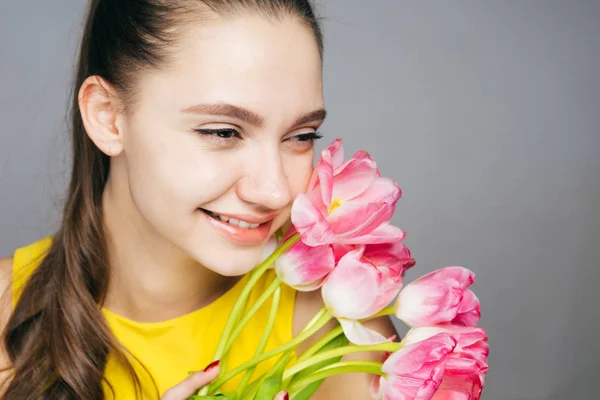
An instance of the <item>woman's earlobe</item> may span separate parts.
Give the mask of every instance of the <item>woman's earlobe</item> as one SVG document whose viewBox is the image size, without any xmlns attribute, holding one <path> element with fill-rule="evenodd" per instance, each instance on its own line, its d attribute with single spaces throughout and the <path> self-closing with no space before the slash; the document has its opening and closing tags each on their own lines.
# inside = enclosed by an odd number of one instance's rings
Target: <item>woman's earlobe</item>
<svg viewBox="0 0 600 400">
<path fill-rule="evenodd" d="M 117 121 L 120 112 L 115 105 L 118 99 L 116 90 L 102 78 L 98 76 L 91 76 L 84 81 L 79 91 L 78 98 L 78 102 L 81 115 L 85 130 L 89 137 L 102 152 L 109 156 L 115 156 L 121 153 L 123 149 L 122 140 L 122 133 L 118 128 Z"/>
</svg>

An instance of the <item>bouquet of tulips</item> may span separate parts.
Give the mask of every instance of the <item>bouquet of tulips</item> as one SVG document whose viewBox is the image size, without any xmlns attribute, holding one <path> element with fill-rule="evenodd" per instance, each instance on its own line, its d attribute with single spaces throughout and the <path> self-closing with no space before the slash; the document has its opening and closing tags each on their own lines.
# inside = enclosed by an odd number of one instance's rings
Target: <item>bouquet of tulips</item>
<svg viewBox="0 0 600 400">
<path fill-rule="evenodd" d="M 285 232 L 278 232 L 268 250 L 269 256 L 250 273 L 249 279 L 231 313 L 214 357 L 221 360 L 221 374 L 212 384 L 200 390 L 192 399 L 270 400 L 280 391 L 287 390 L 292 400 L 309 399 L 326 377 L 359 371 L 374 374 L 371 392 L 374 399 L 398 400 L 455 399 L 479 399 L 484 384 L 489 348 L 485 331 L 477 326 L 480 316 L 479 300 L 469 288 L 474 281 L 474 273 L 459 266 L 446 267 L 428 274 L 402 287 L 404 272 L 414 264 L 410 252 L 402 243 L 406 233 L 389 223 L 401 194 L 399 187 L 392 179 L 381 177 L 375 163 L 365 151 L 358 151 L 345 162 L 341 140 L 337 139 L 321 154 L 306 192 L 294 200 L 291 216 L 292 227 Z M 267 352 L 265 347 L 274 324 L 282 283 L 301 291 L 321 290 L 324 306 L 293 341 Z M 227 354 L 252 315 L 270 299 L 272 311 L 254 358 L 230 370 L 226 368 Z M 405 338 L 398 343 L 366 327 L 361 323 L 376 317 L 394 314 L 411 328 Z M 340 325 L 325 335 L 294 360 L 297 345 L 318 331 L 334 317 Z M 278 276 L 253 304 L 247 304 L 250 292 L 260 277 L 272 267 Z M 368 351 L 386 352 L 387 357 L 382 363 L 356 360 L 341 361 L 343 355 Z M 279 354 L 278 362 L 268 372 L 251 381 L 256 365 Z M 242 373 L 243 378 L 236 392 L 220 394 L 219 390 L 226 381 Z"/>
</svg>

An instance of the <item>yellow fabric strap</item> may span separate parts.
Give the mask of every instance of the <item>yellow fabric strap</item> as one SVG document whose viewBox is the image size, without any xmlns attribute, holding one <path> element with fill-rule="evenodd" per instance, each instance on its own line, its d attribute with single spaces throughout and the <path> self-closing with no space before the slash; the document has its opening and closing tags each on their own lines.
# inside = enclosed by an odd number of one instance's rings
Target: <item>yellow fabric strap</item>
<svg viewBox="0 0 600 400">
<path fill-rule="evenodd" d="M 16 250 L 13 257 L 12 284 L 12 304 L 14 309 L 27 282 L 32 274 L 39 265 L 47 253 L 50 248 L 52 241 L 52 237 L 47 237 L 43 239 Z"/>
</svg>

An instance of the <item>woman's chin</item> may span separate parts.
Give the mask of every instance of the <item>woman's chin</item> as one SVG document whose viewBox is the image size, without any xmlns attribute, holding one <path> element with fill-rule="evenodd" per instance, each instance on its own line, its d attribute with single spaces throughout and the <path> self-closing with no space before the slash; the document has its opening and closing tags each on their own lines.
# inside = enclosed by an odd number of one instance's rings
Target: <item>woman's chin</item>
<svg viewBox="0 0 600 400">
<path fill-rule="evenodd" d="M 233 277 L 245 275 L 249 272 L 254 268 L 255 264 L 250 265 L 247 262 L 243 263 L 230 265 L 226 263 L 216 266 L 207 267 L 207 268 L 220 275 L 228 277 Z"/>
<path fill-rule="evenodd" d="M 203 254 L 191 255 L 199 264 L 216 273 L 223 276 L 232 277 L 244 275 L 252 270 L 260 261 L 261 254 L 260 251 L 242 251 L 238 252 L 230 249 L 229 250 L 220 252 L 217 257 L 207 257 Z"/>
</svg>

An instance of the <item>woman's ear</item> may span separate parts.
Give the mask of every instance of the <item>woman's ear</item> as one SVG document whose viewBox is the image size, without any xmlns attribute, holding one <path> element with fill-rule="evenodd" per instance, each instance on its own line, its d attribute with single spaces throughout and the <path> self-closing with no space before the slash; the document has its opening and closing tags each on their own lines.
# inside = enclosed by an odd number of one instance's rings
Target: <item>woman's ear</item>
<svg viewBox="0 0 600 400">
<path fill-rule="evenodd" d="M 122 132 L 119 131 L 117 121 L 120 116 L 118 97 L 116 91 L 112 86 L 99 76 L 91 76 L 84 81 L 78 93 L 78 101 L 84 127 L 89 137 L 102 152 L 109 156 L 118 156 L 123 150 L 123 141 Z"/>
</svg>

